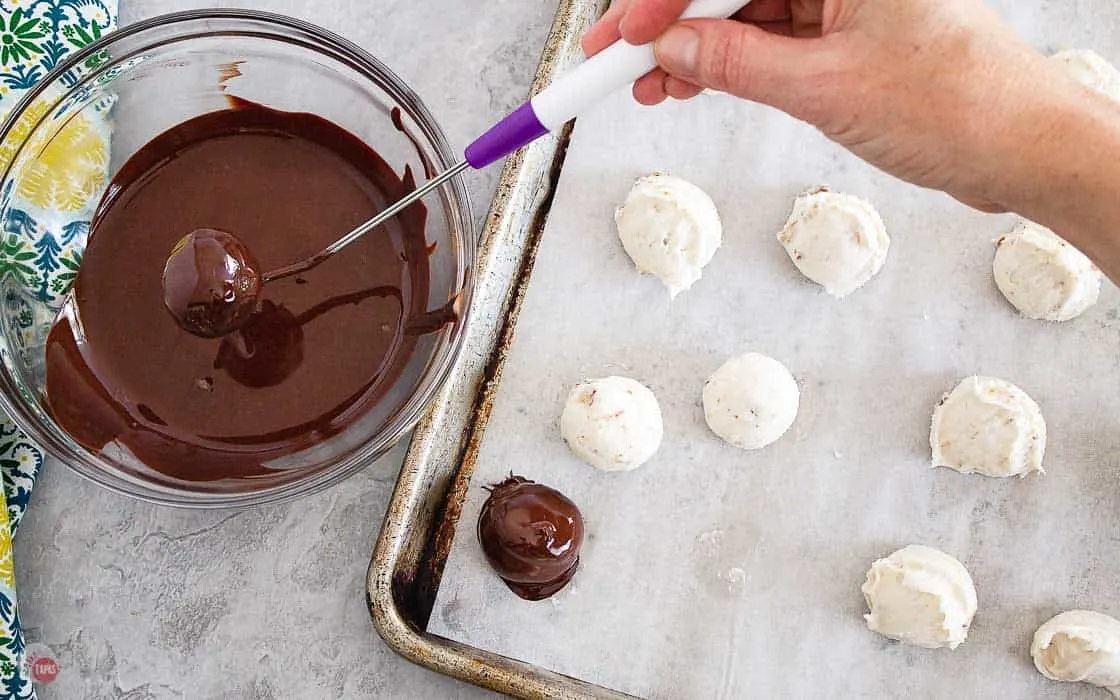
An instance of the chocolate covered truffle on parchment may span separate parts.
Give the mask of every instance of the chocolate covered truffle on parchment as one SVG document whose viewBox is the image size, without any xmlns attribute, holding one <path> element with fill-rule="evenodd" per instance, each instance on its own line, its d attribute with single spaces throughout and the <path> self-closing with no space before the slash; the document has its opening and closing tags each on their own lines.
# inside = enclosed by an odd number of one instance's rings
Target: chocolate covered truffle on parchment
<svg viewBox="0 0 1120 700">
<path fill-rule="evenodd" d="M 582 513 L 573 502 L 555 489 L 512 474 L 504 481 L 490 487 L 490 493 L 480 512 L 477 528 L 478 539 L 489 564 L 511 590 L 521 598 L 534 601 L 548 598 L 567 585 L 577 570 L 584 531 Z"/>
</svg>

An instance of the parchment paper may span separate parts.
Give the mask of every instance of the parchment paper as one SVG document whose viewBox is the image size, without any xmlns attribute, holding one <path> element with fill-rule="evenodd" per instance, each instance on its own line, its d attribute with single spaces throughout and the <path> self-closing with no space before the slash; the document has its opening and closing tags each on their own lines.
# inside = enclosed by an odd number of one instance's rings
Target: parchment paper
<svg viewBox="0 0 1120 700">
<path fill-rule="evenodd" d="M 430 627 L 435 633 L 630 693 L 656 698 L 901 697 L 1104 698 L 1105 691 L 1044 680 L 1033 668 L 1027 648 L 1038 624 L 1064 609 L 1085 607 L 1120 616 L 1120 294 L 1107 282 L 1101 303 L 1073 323 L 1054 325 L 1018 318 L 996 290 L 990 273 L 995 238 L 1011 229 L 1013 218 L 978 215 L 940 194 L 920 190 L 879 174 L 808 128 L 772 111 L 718 95 L 647 110 L 620 95 L 579 120 L 563 173 Z M 581 567 L 572 584 L 548 602 L 530 603 L 516 598 L 487 567 L 473 532 L 486 485 L 512 471 L 560 489 L 581 506 L 588 526 Z M 928 428 L 933 405 L 962 378 L 975 372 L 1001 377 L 1022 386 L 1043 408 L 1050 432 L 1045 476 L 997 480 L 929 468 Z M 871 561 L 911 542 L 936 546 L 958 557 L 973 574 L 981 604 L 966 643 L 955 651 L 916 649 L 889 641 L 865 629 L 860 587 Z M 700 282 L 672 303 L 657 279 L 638 276 L 617 240 L 611 215 L 636 177 L 660 169 L 685 177 L 712 194 L 725 222 L 725 242 Z M 845 301 L 836 301 L 799 275 L 775 239 L 797 192 L 824 183 L 875 202 L 893 238 L 889 258 L 880 276 Z M 652 462 L 630 474 L 603 474 L 577 461 L 561 442 L 557 422 L 570 385 L 584 377 L 630 375 L 654 389 L 664 414 L 666 439 Z M 722 444 L 705 426 L 700 401 L 702 383 L 728 356 L 750 349 L 786 362 L 802 387 L 801 413 L 789 434 L 768 449 L 747 453 Z M 1003 2 L 1000 8 L 1039 48 L 1090 47 L 1120 62 L 1120 10 L 1112 0 L 1055 3 Z"/>
</svg>

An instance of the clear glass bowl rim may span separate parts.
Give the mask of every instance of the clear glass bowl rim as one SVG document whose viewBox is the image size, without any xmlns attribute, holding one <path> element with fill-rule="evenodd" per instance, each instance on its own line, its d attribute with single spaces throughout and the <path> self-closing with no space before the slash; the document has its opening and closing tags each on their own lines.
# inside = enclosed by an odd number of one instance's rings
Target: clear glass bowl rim
<svg viewBox="0 0 1120 700">
<path fill-rule="evenodd" d="M 389 450 L 417 424 L 445 384 L 461 352 L 473 290 L 473 269 L 477 253 L 470 202 L 460 177 L 442 186 L 449 190 L 450 224 L 456 245 L 459 320 L 436 349 L 418 387 L 379 433 L 346 459 L 295 481 L 256 491 L 219 493 L 178 490 L 107 471 L 38 425 L 39 419 L 26 407 L 18 385 L 5 362 L 0 362 L 0 406 L 18 428 L 42 449 L 82 477 L 113 492 L 155 504 L 197 509 L 239 508 L 287 501 L 315 494 L 342 481 L 370 465 Z M 458 161 L 436 119 L 415 92 L 386 65 L 355 43 L 319 26 L 285 15 L 255 10 L 222 8 L 190 10 L 159 15 L 120 28 L 71 54 L 30 89 L 13 108 L 0 127 L 0 143 L 6 138 L 28 107 L 65 73 L 77 68 L 96 53 L 124 42 L 137 42 L 137 46 L 83 76 L 81 82 L 67 90 L 73 90 L 136 55 L 159 46 L 209 36 L 237 34 L 293 43 L 320 53 L 328 48 L 330 57 L 340 61 L 376 85 L 410 113 L 434 154 L 439 171 Z M 198 22 L 246 23 L 247 30 L 257 23 L 277 30 L 276 34 L 255 34 L 251 31 L 193 29 L 189 25 Z M 24 143 L 19 145 L 0 177 L 0 182 L 7 179 Z M 293 32 L 309 43 L 294 42 L 278 32 Z M 167 28 L 183 26 L 183 33 L 167 35 Z M 160 34 L 145 43 L 144 36 L 158 29 Z M 31 132 L 41 126 L 38 120 Z"/>
</svg>

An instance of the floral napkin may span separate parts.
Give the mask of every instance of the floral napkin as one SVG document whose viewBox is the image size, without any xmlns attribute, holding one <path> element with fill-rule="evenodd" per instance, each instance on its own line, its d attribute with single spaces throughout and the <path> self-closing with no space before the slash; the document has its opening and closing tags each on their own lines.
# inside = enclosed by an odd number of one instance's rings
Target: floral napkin
<svg viewBox="0 0 1120 700">
<path fill-rule="evenodd" d="M 10 211 L 0 231 L 0 276 L 13 275 L 41 300 L 51 302 L 64 296 L 77 271 L 89 218 L 108 164 L 108 124 L 91 122 L 66 131 L 66 137 L 48 147 L 37 160 L 35 177 L 27 177 L 17 196 L 18 207 Z M 117 0 L 0 0 L 0 118 L 5 118 L 24 93 L 72 51 L 85 46 L 116 26 Z M 43 464 L 43 452 L 5 416 L 0 415 L 0 472 L 3 484 L 0 513 L 0 698 L 23 699 L 36 697 L 16 604 L 12 540 L 28 504 L 35 480 Z M 6 166 L 11 154 L 0 149 L 0 166 Z"/>
</svg>

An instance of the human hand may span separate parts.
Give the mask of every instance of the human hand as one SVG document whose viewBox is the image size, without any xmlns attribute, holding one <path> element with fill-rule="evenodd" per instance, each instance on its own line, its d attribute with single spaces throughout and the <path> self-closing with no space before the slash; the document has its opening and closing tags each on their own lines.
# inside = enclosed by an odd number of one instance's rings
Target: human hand
<svg viewBox="0 0 1120 700">
<path fill-rule="evenodd" d="M 594 55 L 621 38 L 631 44 L 642 44 L 652 42 L 677 20 L 688 4 L 688 0 L 615 0 L 603 18 L 592 27 L 582 39 L 582 47 L 588 56 Z M 754 24 L 766 31 L 786 36 L 806 37 L 821 36 L 822 21 L 821 10 L 823 2 L 819 0 L 756 0 L 734 15 L 733 19 Z M 699 94 L 704 88 L 685 79 L 668 75 L 664 69 L 658 68 L 635 83 L 634 94 L 636 100 L 645 105 L 655 105 L 670 97 L 677 99 L 688 99 Z"/>
<path fill-rule="evenodd" d="M 688 0 L 618 0 L 584 38 L 585 51 L 592 55 L 619 38 L 635 44 L 656 40 L 655 51 L 660 68 L 635 83 L 634 96 L 643 104 L 655 104 L 669 96 L 683 100 L 708 87 L 775 107 L 807 122 L 869 162 L 908 181 L 949 192 L 961 200 L 987 210 L 1014 209 L 1026 198 L 1038 196 L 1035 171 L 1046 160 L 1034 152 L 1043 143 L 1070 138 L 1060 127 L 1071 105 L 1099 100 L 1074 83 L 1018 37 L 980 0 L 755 0 L 731 20 L 692 20 L 676 23 Z"/>
</svg>

